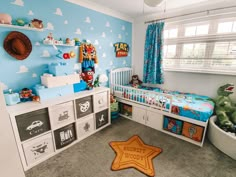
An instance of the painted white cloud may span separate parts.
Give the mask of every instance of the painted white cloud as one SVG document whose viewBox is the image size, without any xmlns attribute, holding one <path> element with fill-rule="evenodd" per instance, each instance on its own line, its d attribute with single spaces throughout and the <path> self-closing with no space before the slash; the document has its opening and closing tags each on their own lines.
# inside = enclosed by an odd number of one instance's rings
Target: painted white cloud
<svg viewBox="0 0 236 177">
<path fill-rule="evenodd" d="M 82 33 L 80 29 L 81 28 L 77 28 L 75 34 L 77 34 L 81 35 Z"/>
<path fill-rule="evenodd" d="M 123 65 L 125 65 L 126 64 L 126 60 L 123 60 Z"/>
<path fill-rule="evenodd" d="M 95 68 L 99 68 L 99 65 L 97 64 L 95 64 Z"/>
<path fill-rule="evenodd" d="M 99 49 L 102 49 L 102 46 L 99 46 Z"/>
<path fill-rule="evenodd" d="M 79 70 L 80 69 L 80 65 L 81 64 L 77 63 L 75 64 L 74 65 L 74 70 Z"/>
<path fill-rule="evenodd" d="M 51 56 L 49 52 L 46 50 L 44 50 L 41 56 L 42 57 L 46 57 L 47 58 Z"/>
<path fill-rule="evenodd" d="M 99 45 L 99 44 L 98 40 L 95 40 L 94 45 Z"/>
<path fill-rule="evenodd" d="M 32 75 L 33 78 L 36 78 L 37 76 L 36 72 L 35 74 L 34 72 Z"/>
<path fill-rule="evenodd" d="M 112 66 L 113 65 L 113 61 L 110 61 L 110 65 Z"/>
<path fill-rule="evenodd" d="M 104 38 L 106 38 L 106 35 L 104 31 L 102 34 L 103 39 Z"/>
<path fill-rule="evenodd" d="M 112 30 L 109 31 L 112 33 Z"/>
<path fill-rule="evenodd" d="M 89 39 L 86 40 L 87 43 L 91 43 L 91 40 Z"/>
<path fill-rule="evenodd" d="M 125 26 L 123 25 L 121 29 L 124 30 L 125 30 Z"/>
<path fill-rule="evenodd" d="M 48 22 L 47 25 L 46 29 L 50 30 L 54 30 L 54 27 L 52 23 Z"/>
<path fill-rule="evenodd" d="M 2 90 L 7 90 L 8 88 L 8 86 L 4 83 L 0 83 L 0 85 L 2 88 Z"/>
<path fill-rule="evenodd" d="M 128 36 L 128 32 L 126 32 L 127 37 Z"/>
<path fill-rule="evenodd" d="M 68 21 L 66 20 L 65 19 L 64 24 L 68 24 Z"/>
<path fill-rule="evenodd" d="M 40 46 L 40 44 L 41 43 L 37 42 L 36 41 L 35 46 Z"/>
<path fill-rule="evenodd" d="M 91 23 L 90 17 L 86 17 L 85 22 L 87 23 Z"/>
<path fill-rule="evenodd" d="M 75 46 L 74 48 L 76 51 L 79 47 L 80 46 Z"/>
<path fill-rule="evenodd" d="M 26 66 L 22 65 L 21 65 L 18 72 L 16 73 L 24 73 L 28 72 L 28 68 Z"/>
<path fill-rule="evenodd" d="M 113 47 L 113 45 L 114 44 L 110 43 L 110 46 Z"/>
<path fill-rule="evenodd" d="M 90 30 L 94 30 L 94 27 L 91 27 Z"/>
<path fill-rule="evenodd" d="M 104 58 L 106 58 L 106 53 L 103 53 L 102 56 Z"/>
<path fill-rule="evenodd" d="M 53 13 L 60 16 L 63 16 L 63 14 L 60 8 L 56 8 L 56 11 Z"/>
<path fill-rule="evenodd" d="M 120 40 L 122 38 L 121 34 L 119 34 L 118 37 Z"/>
<path fill-rule="evenodd" d="M 33 16 L 34 14 L 32 10 L 29 10 L 28 15 Z"/>
<path fill-rule="evenodd" d="M 105 26 L 107 27 L 110 27 L 110 23 L 108 22 L 107 21 Z"/>
<path fill-rule="evenodd" d="M 16 0 L 13 2 L 10 3 L 16 5 L 20 6 L 24 6 L 24 4 L 23 0 Z"/>
</svg>

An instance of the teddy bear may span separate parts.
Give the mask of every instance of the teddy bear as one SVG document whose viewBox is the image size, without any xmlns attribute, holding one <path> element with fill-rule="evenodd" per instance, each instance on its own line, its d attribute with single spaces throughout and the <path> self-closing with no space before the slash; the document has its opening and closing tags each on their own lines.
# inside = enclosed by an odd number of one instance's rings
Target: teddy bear
<svg viewBox="0 0 236 177">
<path fill-rule="evenodd" d="M 143 82 L 139 79 L 138 75 L 133 75 L 132 77 L 132 81 L 131 79 L 130 84 L 132 84 L 133 87 L 138 88 L 142 83 Z"/>
</svg>

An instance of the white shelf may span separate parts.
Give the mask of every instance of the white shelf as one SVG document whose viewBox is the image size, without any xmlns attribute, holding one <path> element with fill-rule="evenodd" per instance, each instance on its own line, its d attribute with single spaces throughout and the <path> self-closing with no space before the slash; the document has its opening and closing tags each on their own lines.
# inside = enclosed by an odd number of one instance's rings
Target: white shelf
<svg viewBox="0 0 236 177">
<path fill-rule="evenodd" d="M 75 47 L 77 45 L 64 44 L 48 44 L 43 42 L 44 45 L 59 46 L 63 46 L 70 47 Z"/>
<path fill-rule="evenodd" d="M 44 30 L 42 29 L 35 28 L 24 26 L 10 25 L 8 24 L 0 24 L 0 27 L 11 28 L 19 29 L 26 30 L 37 31 L 41 32 Z"/>
</svg>

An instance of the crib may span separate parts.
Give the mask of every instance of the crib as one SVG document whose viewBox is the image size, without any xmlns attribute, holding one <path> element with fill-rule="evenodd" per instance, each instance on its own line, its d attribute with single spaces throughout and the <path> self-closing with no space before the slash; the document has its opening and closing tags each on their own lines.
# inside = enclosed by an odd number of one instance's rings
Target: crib
<svg viewBox="0 0 236 177">
<path fill-rule="evenodd" d="M 198 94 L 197 96 L 196 102 L 199 102 L 203 105 L 196 107 L 200 110 L 206 110 L 206 112 L 195 111 L 188 108 L 188 103 L 181 108 L 176 105 L 176 94 L 173 94 L 173 92 L 163 91 L 156 90 L 158 89 L 151 90 L 147 87 L 139 88 L 131 87 L 129 84 L 133 74 L 132 68 L 124 67 L 126 68 L 120 68 L 114 69 L 110 71 L 110 86 L 111 92 L 116 98 L 120 104 L 120 116 L 127 118 L 155 129 L 202 147 L 204 142 L 206 132 L 208 123 L 208 120 L 211 116 L 213 112 L 214 107 L 213 103 L 209 102 L 204 96 L 200 97 Z M 187 98 L 183 98 L 184 102 L 189 103 L 187 102 Z M 195 94 L 190 96 L 195 98 Z M 196 114 L 189 114 L 191 112 Z M 191 101 L 189 105 L 192 105 Z M 188 114 L 186 114 L 187 110 Z"/>
</svg>

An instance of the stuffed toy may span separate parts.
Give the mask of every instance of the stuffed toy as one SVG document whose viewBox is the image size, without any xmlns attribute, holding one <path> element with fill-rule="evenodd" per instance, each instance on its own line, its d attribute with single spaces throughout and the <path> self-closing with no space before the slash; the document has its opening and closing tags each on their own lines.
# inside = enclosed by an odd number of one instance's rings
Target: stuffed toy
<svg viewBox="0 0 236 177">
<path fill-rule="evenodd" d="M 216 99 L 215 100 L 215 110 L 217 117 L 217 123 L 221 129 L 235 133 L 236 133 L 236 107 L 235 103 L 232 102 L 229 96 L 229 95 L 233 93 L 234 85 L 232 84 L 226 84 L 218 88 L 217 93 L 218 95 Z"/>
<path fill-rule="evenodd" d="M 141 79 L 140 81 L 138 75 L 133 75 L 132 77 L 132 81 L 131 79 L 130 84 L 132 84 L 133 87 L 138 88 L 142 83 Z"/>
</svg>

